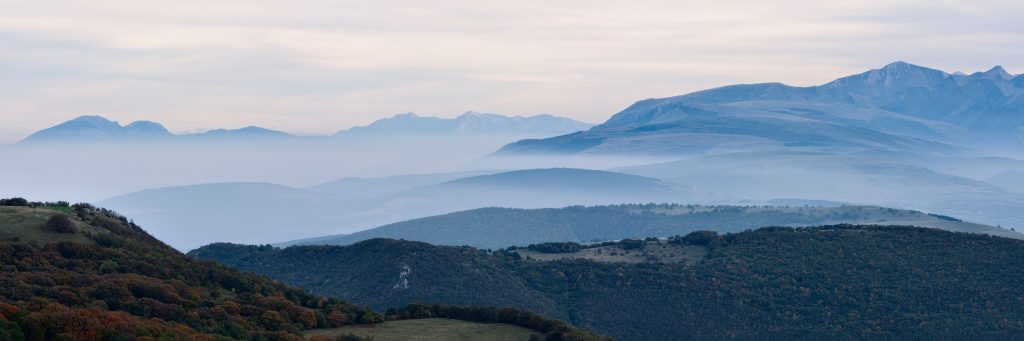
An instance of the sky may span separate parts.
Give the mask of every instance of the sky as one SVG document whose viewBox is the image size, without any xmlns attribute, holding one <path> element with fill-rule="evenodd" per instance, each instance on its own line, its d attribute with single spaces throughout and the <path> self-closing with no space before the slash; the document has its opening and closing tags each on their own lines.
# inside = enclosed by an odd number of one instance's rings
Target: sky
<svg viewBox="0 0 1024 341">
<path fill-rule="evenodd" d="M 136 120 L 157 120 L 176 133 L 256 125 L 301 134 L 328 134 L 399 113 L 452 117 L 468 111 L 521 115 L 551 113 L 598 124 L 638 99 L 672 96 L 721 85 L 777 81 L 793 85 L 815 85 L 901 60 L 948 71 L 980 71 L 1000 64 L 1014 74 L 1024 71 L 1024 1 L 820 1 L 787 0 L 689 1 L 559 1 L 555 0 L 473 1 L 291 1 L 0 0 L 0 143 L 12 143 L 38 130 L 84 114 L 100 115 L 126 123 Z"/>
</svg>

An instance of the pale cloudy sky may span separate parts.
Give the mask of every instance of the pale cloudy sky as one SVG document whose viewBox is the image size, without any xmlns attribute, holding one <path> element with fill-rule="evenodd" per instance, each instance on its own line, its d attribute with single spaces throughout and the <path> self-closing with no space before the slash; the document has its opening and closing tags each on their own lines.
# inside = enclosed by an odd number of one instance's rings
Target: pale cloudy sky
<svg viewBox="0 0 1024 341">
<path fill-rule="evenodd" d="M 669 96 L 726 84 L 777 81 L 795 85 L 812 85 L 900 60 L 950 71 L 975 71 L 1001 64 L 1014 74 L 1024 72 L 1024 1 L 824 1 L 820 0 L 654 1 L 465 0 L 461 1 L 290 1 L 0 0 L 0 143 L 15 142 L 31 132 L 83 114 L 97 114 L 124 122 L 141 119 L 157 120 L 177 132 L 254 124 L 303 134 L 325 134 L 382 117 L 410 111 L 428 115 L 453 116 L 469 110 L 510 114 L 552 113 L 598 123 L 638 99 Z"/>
</svg>

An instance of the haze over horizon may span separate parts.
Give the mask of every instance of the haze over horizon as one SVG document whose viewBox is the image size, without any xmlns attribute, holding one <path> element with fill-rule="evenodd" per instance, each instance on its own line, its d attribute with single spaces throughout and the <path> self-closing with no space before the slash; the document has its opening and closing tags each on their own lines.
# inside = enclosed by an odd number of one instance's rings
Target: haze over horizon
<svg viewBox="0 0 1024 341">
<path fill-rule="evenodd" d="M 453 117 L 470 110 L 511 115 L 553 114 L 598 124 L 637 99 L 672 96 L 728 84 L 778 82 L 800 86 L 820 84 L 900 60 L 949 72 L 981 72 L 999 64 L 1015 75 L 1024 71 L 1024 52 L 1014 46 L 1024 38 L 1024 23 L 1016 18 L 1024 4 L 1011 1 L 948 1 L 938 4 L 925 1 L 876 1 L 830 4 L 803 1 L 763 2 L 540 2 L 445 4 L 350 2 L 343 4 L 278 2 L 139 4 L 117 1 L 101 2 L 62 1 L 50 3 L 3 1 L 5 11 L 0 16 L 0 70 L 6 75 L 0 82 L 1 144 L 13 143 L 38 130 L 89 113 L 125 123 L 137 120 L 157 120 L 176 133 L 254 125 L 301 134 L 328 134 L 399 113 Z"/>
</svg>

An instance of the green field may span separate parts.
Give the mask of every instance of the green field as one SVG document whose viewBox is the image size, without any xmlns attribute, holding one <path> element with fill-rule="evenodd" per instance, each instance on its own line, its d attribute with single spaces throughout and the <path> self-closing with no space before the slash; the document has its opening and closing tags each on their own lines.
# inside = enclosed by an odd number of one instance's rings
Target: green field
<svg viewBox="0 0 1024 341">
<path fill-rule="evenodd" d="M 487 324 L 440 318 L 422 319 L 391 321 L 379 325 L 367 326 L 352 326 L 335 329 L 325 329 L 309 331 L 304 335 L 308 338 L 315 335 L 328 336 L 351 334 L 363 337 L 370 337 L 375 341 L 397 341 L 401 340 L 418 341 L 448 340 L 455 341 L 526 341 L 536 333 L 528 329 L 505 324 Z"/>
<path fill-rule="evenodd" d="M 644 241 L 645 246 L 637 250 L 627 250 L 618 245 L 599 246 L 589 247 L 576 252 L 558 253 L 547 253 L 534 251 L 527 249 L 519 249 L 515 250 L 520 256 L 526 259 L 540 261 L 549 261 L 567 259 L 584 259 L 608 263 L 630 263 L 634 264 L 645 262 L 674 263 L 685 263 L 689 265 L 694 265 L 703 260 L 708 252 L 707 247 L 698 245 L 673 245 L 664 240 Z"/>
<path fill-rule="evenodd" d="M 72 220 L 79 229 L 78 233 L 57 233 L 46 230 L 43 226 L 47 219 L 54 215 L 59 214 L 56 210 L 41 208 L 17 207 L 0 207 L 0 240 L 10 240 L 14 239 L 25 240 L 33 240 L 45 242 L 70 241 L 85 243 L 93 243 L 84 233 L 96 230 L 71 216 Z"/>
</svg>

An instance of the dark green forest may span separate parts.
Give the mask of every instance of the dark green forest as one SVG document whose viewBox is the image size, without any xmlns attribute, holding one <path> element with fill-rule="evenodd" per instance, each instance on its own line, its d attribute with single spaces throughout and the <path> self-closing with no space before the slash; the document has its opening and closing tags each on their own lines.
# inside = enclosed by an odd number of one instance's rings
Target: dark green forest
<svg viewBox="0 0 1024 341">
<path fill-rule="evenodd" d="M 216 244 L 190 252 L 193 257 L 214 260 L 270 276 L 315 292 L 382 308 L 420 301 L 456 304 L 506 305 L 531 310 L 625 340 L 711 339 L 732 338 L 757 339 L 1008 339 L 1024 337 L 1024 288 L 1020 284 L 1024 268 L 1024 242 L 1006 238 L 914 227 L 839 225 L 809 228 L 774 227 L 729 234 L 699 232 L 670 239 L 669 243 L 703 245 L 710 251 L 704 259 L 691 267 L 683 263 L 644 262 L 636 264 L 567 259 L 551 261 L 524 260 L 509 249 L 489 251 L 466 247 L 435 246 L 419 242 L 374 239 L 347 246 L 301 246 L 285 248 Z M 628 247 L 648 247 L 634 239 Z"/>
</svg>

